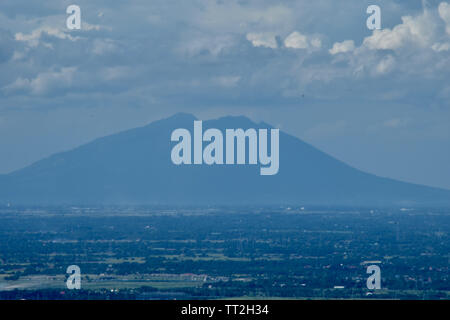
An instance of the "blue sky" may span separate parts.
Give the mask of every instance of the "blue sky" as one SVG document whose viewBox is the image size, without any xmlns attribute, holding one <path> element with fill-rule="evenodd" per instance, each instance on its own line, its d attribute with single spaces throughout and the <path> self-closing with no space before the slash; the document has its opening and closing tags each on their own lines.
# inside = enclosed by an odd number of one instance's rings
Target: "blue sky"
<svg viewBox="0 0 450 320">
<path fill-rule="evenodd" d="M 327 0 L 305 1 L 223 1 L 203 0 L 181 1 L 156 0 L 150 1 L 44 1 L 1 0 L 0 6 L 0 172 L 5 173 L 20 168 L 52 153 L 70 149 L 98 137 L 141 125 L 180 111 L 192 113 L 203 119 L 242 114 L 258 121 L 263 120 L 306 141 L 355 167 L 375 174 L 428 185 L 450 188 L 450 1 L 367 1 L 357 0 L 337 1 Z M 382 30 L 373 32 L 366 28 L 366 8 L 372 4 L 380 5 L 382 12 Z M 72 4 L 80 5 L 82 14 L 82 30 L 67 30 L 65 9 Z"/>
</svg>

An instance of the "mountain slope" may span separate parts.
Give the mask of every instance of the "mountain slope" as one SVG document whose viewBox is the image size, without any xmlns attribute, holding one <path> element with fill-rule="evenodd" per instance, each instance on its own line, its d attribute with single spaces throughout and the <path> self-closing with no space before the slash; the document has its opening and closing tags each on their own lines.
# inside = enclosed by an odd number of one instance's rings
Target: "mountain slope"
<svg viewBox="0 0 450 320">
<path fill-rule="evenodd" d="M 0 177 L 0 202 L 10 202 L 18 204 L 220 204 L 301 204 L 354 205 L 450 205 L 450 191 L 411 184 L 379 177 L 356 170 L 290 135 L 280 132 L 280 169 L 278 174 L 273 176 L 260 176 L 259 171 L 260 165 L 230 166 L 223 165 L 179 166 L 172 164 L 170 156 L 174 143 L 170 141 L 171 132 L 177 128 L 186 128 L 192 132 L 194 116 L 187 114 L 178 114 L 170 118 L 154 122 L 149 125 L 101 138 L 70 151 L 56 154 L 15 172 Z M 210 128 L 267 128 L 267 124 L 257 124 L 244 117 L 226 117 L 203 122 L 203 130 Z"/>
</svg>

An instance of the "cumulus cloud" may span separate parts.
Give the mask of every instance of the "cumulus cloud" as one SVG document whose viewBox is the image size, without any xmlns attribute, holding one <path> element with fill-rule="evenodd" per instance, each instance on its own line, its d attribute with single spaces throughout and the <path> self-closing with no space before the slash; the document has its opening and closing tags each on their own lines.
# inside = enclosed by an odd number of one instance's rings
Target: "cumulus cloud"
<svg viewBox="0 0 450 320">
<path fill-rule="evenodd" d="M 329 53 L 333 55 L 340 53 L 344 53 L 353 51 L 355 49 L 355 45 L 353 40 L 344 40 L 346 41 L 334 43 L 333 47 L 329 50 Z"/>
<path fill-rule="evenodd" d="M 15 34 L 15 39 L 18 41 L 22 41 L 28 43 L 29 46 L 34 47 L 39 45 L 43 36 L 46 35 L 60 39 L 67 39 L 71 41 L 75 41 L 79 39 L 79 37 L 73 36 L 65 32 L 60 29 L 46 26 L 33 30 L 30 34 L 25 34 L 21 32 Z"/>
<path fill-rule="evenodd" d="M 30 81 L 29 79 L 25 79 L 21 77 L 19 77 L 12 83 L 2 88 L 2 91 L 6 93 L 14 93 L 28 91 L 30 88 Z"/>
<path fill-rule="evenodd" d="M 250 41 L 254 47 L 265 47 L 274 49 L 278 48 L 277 40 L 276 39 L 276 35 L 273 33 L 247 33 L 246 37 L 248 41 Z"/>
<path fill-rule="evenodd" d="M 186 33 L 181 41 L 177 50 L 179 52 L 190 57 L 202 54 L 206 52 L 213 56 L 218 56 L 224 49 L 232 47 L 235 45 L 236 41 L 234 37 L 230 35 L 222 35 L 216 36 L 205 34 L 201 34 L 193 33 L 195 34 Z"/>
<path fill-rule="evenodd" d="M 439 14 L 442 19 L 446 24 L 446 31 L 450 36 L 450 4 L 446 2 L 443 2 L 439 4 L 438 9 Z"/>
<path fill-rule="evenodd" d="M 450 43 L 446 42 L 448 43 L 437 43 L 433 44 L 432 49 L 437 52 L 449 51 L 450 49 Z"/>
<path fill-rule="evenodd" d="M 55 90 L 63 88 L 69 88 L 73 82 L 75 72 L 77 71 L 77 67 L 65 67 L 57 71 L 53 71 L 45 72 L 38 74 L 35 78 L 29 79 L 20 77 L 11 84 L 4 87 L 3 91 L 7 93 L 13 93 L 28 92 L 34 95 L 44 95 L 49 93 Z"/>
<path fill-rule="evenodd" d="M 377 50 L 379 49 L 384 50 L 394 50 L 399 49 L 409 44 L 421 46 L 423 47 L 427 45 L 434 36 L 435 26 L 435 22 L 432 16 L 426 10 L 424 14 L 417 17 L 406 16 L 402 18 L 402 23 L 396 26 L 392 29 L 375 30 L 371 36 L 365 38 L 363 44 L 370 49 Z"/>
<path fill-rule="evenodd" d="M 437 74 L 447 73 L 450 62 L 444 53 L 450 51 L 450 44 L 448 36 L 442 26 L 439 16 L 446 18 L 447 10 L 450 6 L 446 3 L 441 3 L 438 7 L 430 8 L 424 8 L 423 12 L 415 15 L 409 15 L 401 17 L 402 22 L 394 27 L 380 30 L 374 30 L 370 36 L 365 37 L 361 46 L 355 47 L 353 39 L 335 43 L 329 52 L 332 56 L 345 51 L 352 54 L 334 57 L 333 62 L 337 64 L 347 62 L 347 68 L 337 68 L 340 76 L 355 77 L 362 80 L 366 77 L 375 78 L 389 73 L 395 77 L 391 80 L 396 83 L 405 83 L 405 88 L 400 88 L 396 84 L 397 90 L 391 92 L 386 90 L 384 93 L 380 92 L 380 98 L 399 99 L 408 94 L 411 77 L 425 77 L 429 79 L 435 78 Z M 393 74 L 394 70 L 399 71 Z M 435 85 L 440 87 L 439 83 Z"/>
<path fill-rule="evenodd" d="M 13 28 L 15 36 L 12 41 L 19 45 L 13 52 L 9 73 L 4 73 L 0 86 L 10 91 L 27 90 L 33 95 L 58 94 L 65 95 L 64 86 L 51 85 L 51 79 L 59 79 L 62 84 L 69 82 L 62 74 L 71 74 L 65 68 L 77 66 L 76 77 L 82 74 L 90 85 L 84 96 L 87 101 L 91 94 L 101 95 L 111 89 L 111 82 L 119 82 L 126 78 L 116 90 L 140 92 L 130 98 L 156 96 L 168 104 L 189 101 L 193 104 L 204 104 L 202 85 L 212 84 L 215 91 L 209 92 L 208 103 L 222 104 L 230 95 L 241 103 L 255 104 L 268 103 L 268 97 L 277 103 L 291 103 L 295 97 L 330 98 L 351 94 L 343 89 L 344 84 L 361 83 L 362 90 L 352 91 L 352 95 L 363 96 L 369 91 L 374 95 L 387 93 L 383 86 L 371 84 L 372 79 L 388 74 L 392 77 L 383 81 L 396 83 L 397 98 L 408 92 L 410 75 L 427 72 L 427 80 L 442 79 L 449 62 L 444 55 L 449 49 L 449 41 L 442 22 L 447 20 L 448 5 L 444 3 L 418 15 L 416 8 L 409 11 L 403 1 L 385 5 L 404 18 L 399 25 L 375 32 L 364 39 L 364 24 L 353 18 L 362 13 L 348 5 L 345 15 L 336 14 L 336 9 L 343 5 L 330 0 L 286 2 L 274 6 L 272 2 L 253 0 L 243 2 L 238 0 L 216 1 L 195 0 L 188 4 L 179 4 L 182 9 L 172 10 L 173 6 L 162 0 L 156 0 L 149 4 L 142 0 L 137 0 L 135 5 L 116 4 L 113 9 L 101 9 L 99 4 L 80 2 L 83 11 L 82 30 L 73 32 L 57 26 L 64 25 L 65 15 L 53 15 L 32 20 L 28 23 L 7 21 Z M 332 29 L 313 19 L 306 18 L 321 15 L 321 20 L 330 19 L 336 27 Z M 341 42 L 343 30 L 352 30 L 344 36 L 346 40 Z M 226 88 L 227 96 L 219 90 Z M 0 42 L 0 61 L 2 47 Z"/>
<path fill-rule="evenodd" d="M 284 43 L 286 47 L 291 48 L 300 49 L 304 49 L 308 48 L 309 45 L 307 37 L 296 31 L 292 33 L 285 39 Z"/>
<path fill-rule="evenodd" d="M 107 53 L 114 52 L 114 50 L 117 50 L 117 46 L 114 40 L 110 39 L 96 39 L 93 41 L 93 45 L 92 52 L 97 55 L 102 55 Z"/>
<path fill-rule="evenodd" d="M 81 24 L 81 29 L 87 31 L 99 31 L 103 29 L 109 30 L 113 30 L 112 29 L 104 26 L 93 24 L 91 24 L 87 22 L 83 22 L 82 26 Z"/>
<path fill-rule="evenodd" d="M 238 0 L 220 1 L 202 1 L 197 1 L 198 6 L 201 10 L 195 10 L 192 23 L 197 27 L 206 30 L 222 32 L 243 33 L 249 33 L 257 31 L 260 32 L 280 32 L 287 28 L 289 28 L 295 23 L 296 15 L 295 11 L 290 7 L 284 4 L 274 5 L 270 2 L 258 1 L 248 1 L 245 4 Z M 191 2 L 190 8 L 195 7 Z"/>
<path fill-rule="evenodd" d="M 392 55 L 388 55 L 379 62 L 375 69 L 378 74 L 385 74 L 391 72 L 395 65 L 395 59 Z"/>
<path fill-rule="evenodd" d="M 322 44 L 320 38 L 316 37 L 309 37 L 300 33 L 301 32 L 295 31 L 289 35 L 285 38 L 284 42 L 284 46 L 288 48 L 301 49 L 316 48 L 320 48 Z"/>
</svg>

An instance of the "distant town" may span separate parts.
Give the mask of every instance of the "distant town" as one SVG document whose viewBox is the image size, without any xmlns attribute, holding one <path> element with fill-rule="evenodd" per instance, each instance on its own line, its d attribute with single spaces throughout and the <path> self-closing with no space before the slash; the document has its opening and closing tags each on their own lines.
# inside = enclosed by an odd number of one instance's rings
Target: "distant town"
<svg viewBox="0 0 450 320">
<path fill-rule="evenodd" d="M 279 298 L 286 299 L 446 299 L 450 298 L 449 254 L 450 210 L 440 208 L 367 208 L 275 207 L 177 207 L 17 207 L 9 205 L 0 210 L 0 299 L 137 299 L 141 300 L 164 299 L 213 299 L 236 298 L 259 299 Z M 366 273 L 368 265 L 377 265 L 381 271 L 381 289 L 369 290 L 365 282 L 370 275 Z M 77 290 L 68 289 L 66 268 L 71 265 L 79 266 L 81 273 L 81 287 Z"/>
</svg>

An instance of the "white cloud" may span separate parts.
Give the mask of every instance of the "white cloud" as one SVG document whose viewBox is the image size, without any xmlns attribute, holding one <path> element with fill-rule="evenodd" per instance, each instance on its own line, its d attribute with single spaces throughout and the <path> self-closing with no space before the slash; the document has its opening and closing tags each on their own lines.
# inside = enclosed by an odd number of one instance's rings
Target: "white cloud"
<svg viewBox="0 0 450 320">
<path fill-rule="evenodd" d="M 178 51 L 189 56 L 193 56 L 199 54 L 203 52 L 207 52 L 213 56 L 217 56 L 226 48 L 232 47 L 235 43 L 235 39 L 229 35 L 223 35 L 215 36 L 202 34 L 202 35 L 195 33 L 193 34 L 188 34 L 184 35 L 184 39 L 179 45 Z"/>
<path fill-rule="evenodd" d="M 70 87 L 73 82 L 74 75 L 78 68 L 72 67 L 66 67 L 59 70 L 61 71 L 53 71 L 45 72 L 38 74 L 35 78 L 31 79 L 32 80 L 20 77 L 11 84 L 3 88 L 3 91 L 10 93 L 15 92 L 28 91 L 34 95 L 43 95 L 48 93 L 54 89 L 59 88 L 65 88 Z"/>
<path fill-rule="evenodd" d="M 219 77 L 215 77 L 212 79 L 215 84 L 222 87 L 235 87 L 238 83 L 241 78 L 240 76 L 221 76 Z"/>
<path fill-rule="evenodd" d="M 316 37 L 310 38 L 310 40 L 308 36 L 304 35 L 297 31 L 294 31 L 284 39 L 284 46 L 288 48 L 301 49 L 316 48 L 320 48 L 322 44 L 320 39 Z"/>
<path fill-rule="evenodd" d="M 19 77 L 12 83 L 2 88 L 2 92 L 3 91 L 7 93 L 16 92 L 24 90 L 29 90 L 30 88 L 30 81 L 29 79 L 25 79 L 21 77 Z"/>
<path fill-rule="evenodd" d="M 113 51 L 117 49 L 117 47 L 115 43 L 112 39 L 96 39 L 93 41 L 93 45 L 92 52 L 97 55 L 102 55 L 111 52 L 115 52 Z"/>
<path fill-rule="evenodd" d="M 441 2 L 438 8 L 439 15 L 446 24 L 446 31 L 450 36 L 450 4 L 446 2 Z"/>
<path fill-rule="evenodd" d="M 407 45 L 412 45 L 424 47 L 427 46 L 434 37 L 436 25 L 434 17 L 426 10 L 423 14 L 416 17 L 406 16 L 402 17 L 402 23 L 396 26 L 392 29 L 374 30 L 372 35 L 364 39 L 363 45 L 372 50 L 394 50 L 399 49 Z"/>
<path fill-rule="evenodd" d="M 111 81 L 123 78 L 127 78 L 128 77 L 135 72 L 134 71 L 134 70 L 128 67 L 120 66 L 115 66 L 113 67 L 108 67 L 103 69 L 101 73 L 104 79 L 108 81 Z"/>
<path fill-rule="evenodd" d="M 310 42 L 313 47 L 316 48 L 321 48 L 322 44 L 322 41 L 318 38 L 312 38 Z"/>
<path fill-rule="evenodd" d="M 346 41 L 334 43 L 333 47 L 329 50 L 330 54 L 334 55 L 340 53 L 350 52 L 354 50 L 355 50 L 355 45 L 353 40 L 344 40 Z"/>
<path fill-rule="evenodd" d="M 450 43 L 446 42 L 448 43 L 437 43 L 433 44 L 432 49 L 437 52 L 449 51 L 450 49 Z"/>
<path fill-rule="evenodd" d="M 392 128 L 400 128 L 405 127 L 410 123 L 410 119 L 400 118 L 392 118 L 394 119 L 389 119 L 383 122 L 383 126 L 385 127 Z"/>
<path fill-rule="evenodd" d="M 27 55 L 23 52 L 18 51 L 14 51 L 12 59 L 13 61 L 17 61 L 25 58 L 26 56 Z"/>
<path fill-rule="evenodd" d="M 202 10 L 196 11 L 191 22 L 205 30 L 220 32 L 228 32 L 245 34 L 254 30 L 261 32 L 281 32 L 292 27 L 296 20 L 295 12 L 289 7 L 281 5 L 267 5 L 259 1 L 250 1 L 246 4 L 240 3 L 240 1 L 231 0 L 229 1 L 202 1 Z"/>
<path fill-rule="evenodd" d="M 395 64 L 395 59 L 393 56 L 389 55 L 388 56 L 381 60 L 376 67 L 376 70 L 377 74 L 385 74 L 390 72 L 393 68 Z"/>
<path fill-rule="evenodd" d="M 278 47 L 277 42 L 275 36 L 275 34 L 271 33 L 248 33 L 246 36 L 247 40 L 251 42 L 253 46 L 258 47 L 265 47 L 275 49 Z"/>
<path fill-rule="evenodd" d="M 33 80 L 34 94 L 49 91 L 36 79 L 51 71 L 61 73 L 61 66 L 78 66 L 77 78 L 82 76 L 91 84 L 85 95 L 102 94 L 112 86 L 117 90 L 119 80 L 126 78 L 123 68 L 128 67 L 131 74 L 142 73 L 162 75 L 158 77 L 134 76 L 131 81 L 122 81 L 124 89 L 141 90 L 143 97 L 151 94 L 171 102 L 191 94 L 190 101 L 202 101 L 201 86 L 192 91 L 193 78 L 202 85 L 210 82 L 219 92 L 214 96 L 217 101 L 222 101 L 219 87 L 236 88 L 235 97 L 255 104 L 255 92 L 263 92 L 273 100 L 287 101 L 293 97 L 316 97 L 365 96 L 366 91 L 372 91 L 377 98 L 386 91 L 387 84 L 394 84 L 395 92 L 402 92 L 396 99 L 402 99 L 411 89 L 412 75 L 420 75 L 430 83 L 444 78 L 450 62 L 445 56 L 449 42 L 441 17 L 445 18 L 448 7 L 446 3 L 427 9 L 429 13 L 414 14 L 403 4 L 391 12 L 392 17 L 406 15 L 399 25 L 380 32 L 376 31 L 358 47 L 366 35 L 364 29 L 355 27 L 354 18 L 361 13 L 349 7 L 342 14 L 334 15 L 339 5 L 329 0 L 319 2 L 284 2 L 275 6 L 266 1 L 252 0 L 243 2 L 239 0 L 221 1 L 196 0 L 190 4 L 183 4 L 179 11 L 161 0 L 155 0 L 151 5 L 119 6 L 117 10 L 110 10 L 101 18 L 96 16 L 100 9 L 95 8 L 89 25 L 83 18 L 82 25 L 83 30 L 71 32 L 63 28 L 64 15 L 37 18 L 25 25 L 21 19 L 13 28 L 17 41 L 27 42 L 25 46 L 13 40 L 17 46 L 9 70 L 18 70 L 2 77 L 1 87 L 11 83 L 10 87 L 28 87 L 30 91 Z M 314 18 L 319 13 L 323 14 L 320 21 L 325 19 L 348 30 L 347 37 L 341 38 L 343 29 L 330 30 Z M 250 46 L 275 49 L 282 47 L 290 50 L 279 50 L 276 55 L 265 52 L 256 53 Z M 362 90 L 345 91 L 344 83 L 361 83 Z M 373 85 L 374 78 L 390 73 L 380 85 Z M 53 45 L 54 50 L 36 49 L 29 47 L 39 45 Z M 114 32 L 105 32 L 106 28 L 98 25 L 109 25 L 114 21 Z M 394 52 L 371 50 L 380 48 L 394 48 Z M 415 93 L 431 90 L 421 86 Z M 314 55 L 321 47 L 325 54 Z M 437 82 L 435 92 L 444 85 Z M 112 85 L 103 79 L 115 79 Z M 327 47 L 322 43 L 321 39 L 327 39 Z M 60 95 L 68 93 L 64 87 Z M 89 32 L 85 30 L 99 30 L 99 32 Z"/>
<path fill-rule="evenodd" d="M 284 43 L 285 47 L 290 48 L 300 49 L 304 49 L 308 48 L 309 45 L 307 37 L 296 31 L 292 33 L 284 40 Z"/>
<path fill-rule="evenodd" d="M 34 30 L 29 34 L 25 34 L 20 32 L 15 34 L 15 39 L 18 41 L 22 41 L 27 42 L 29 46 L 34 47 L 38 46 L 43 35 L 44 34 L 55 37 L 59 39 L 67 39 L 73 41 L 79 40 L 79 37 L 74 37 L 69 34 L 64 32 L 58 28 L 46 27 L 41 27 Z"/>
<path fill-rule="evenodd" d="M 103 29 L 110 30 L 111 30 L 111 28 L 107 28 L 103 26 L 99 25 L 90 24 L 86 22 L 83 21 L 82 26 L 81 24 L 81 29 L 87 31 L 93 31 L 91 30 L 99 31 Z"/>
<path fill-rule="evenodd" d="M 44 94 L 46 93 L 55 87 L 59 88 L 63 87 L 67 87 L 71 85 L 72 81 L 73 81 L 74 75 L 77 69 L 76 67 L 65 67 L 58 71 L 46 72 L 40 74 L 30 82 L 31 90 L 32 88 L 32 93 L 37 94 Z"/>
<path fill-rule="evenodd" d="M 25 42 L 31 47 L 36 47 L 40 44 L 52 48 L 52 45 L 48 43 L 42 41 L 42 36 L 50 36 L 59 39 L 65 40 L 76 41 L 81 39 L 81 37 L 71 35 L 68 30 L 50 26 L 43 26 L 35 29 L 31 31 L 32 32 L 27 34 L 25 33 L 19 32 L 15 34 L 15 41 L 21 41 Z M 91 31 L 93 30 L 98 31 L 103 30 L 107 30 L 111 31 L 111 28 L 105 27 L 103 26 L 90 24 L 84 21 L 83 20 L 82 27 L 82 31 Z"/>
</svg>

